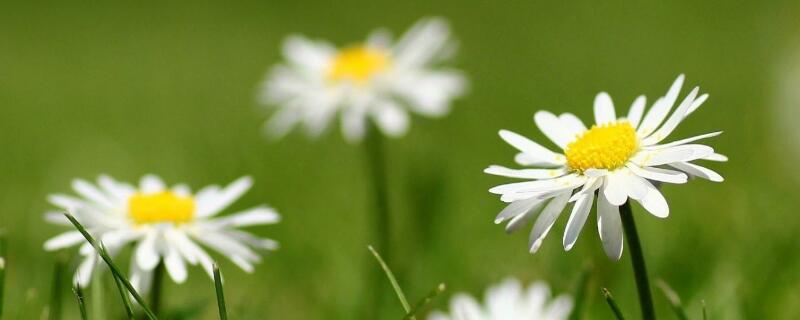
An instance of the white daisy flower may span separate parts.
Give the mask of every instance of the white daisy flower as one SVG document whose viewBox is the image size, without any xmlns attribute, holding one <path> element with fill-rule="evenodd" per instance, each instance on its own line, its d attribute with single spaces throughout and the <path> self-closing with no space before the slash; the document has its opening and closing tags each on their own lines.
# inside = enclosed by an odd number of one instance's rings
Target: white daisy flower
<svg viewBox="0 0 800 320">
<path fill-rule="evenodd" d="M 311 136 L 319 136 L 336 117 L 340 117 L 342 133 L 348 141 L 359 141 L 367 131 L 366 121 L 372 120 L 383 133 L 390 136 L 402 136 L 409 126 L 409 111 L 430 117 L 443 116 L 449 111 L 451 101 L 465 92 L 466 78 L 458 71 L 437 67 L 453 54 L 455 47 L 451 40 L 448 24 L 441 18 L 430 18 L 421 20 L 397 41 L 393 42 L 389 33 L 382 29 L 376 30 L 363 42 L 339 49 L 327 42 L 311 40 L 299 35 L 289 36 L 282 49 L 287 62 L 274 68 L 263 85 L 260 99 L 263 104 L 275 106 L 277 110 L 265 127 L 268 133 L 277 137 L 284 135 L 296 125 L 302 124 Z"/>
<path fill-rule="evenodd" d="M 567 319 L 573 307 L 573 302 L 571 297 L 567 295 L 561 295 L 551 300 L 550 288 L 543 282 L 536 282 L 525 290 L 517 279 L 508 279 L 501 283 L 489 288 L 486 293 L 485 306 L 481 306 L 474 298 L 466 294 L 457 294 L 450 301 L 450 315 L 439 312 L 433 312 L 427 320 L 558 320 Z"/>
<path fill-rule="evenodd" d="M 147 292 L 150 288 L 152 273 L 161 261 L 171 278 L 178 283 L 183 283 L 187 278 L 186 262 L 192 265 L 200 264 L 212 278 L 214 261 L 200 244 L 219 252 L 247 272 L 252 272 L 261 258 L 253 249 L 274 250 L 279 246 L 274 240 L 262 239 L 236 228 L 240 227 L 278 223 L 280 217 L 272 208 L 261 206 L 217 218 L 219 213 L 244 194 L 253 184 L 249 177 L 240 178 L 226 187 L 211 185 L 193 194 L 188 186 L 181 184 L 168 188 L 158 176 L 148 175 L 142 178 L 138 187 L 117 181 L 107 176 L 98 177 L 97 186 L 83 180 L 75 180 L 71 186 L 80 197 L 56 194 L 49 197 L 49 203 L 69 212 L 106 246 L 111 254 L 117 253 L 128 244 L 134 245 L 129 278 L 139 292 Z M 75 282 L 84 286 L 89 283 L 93 270 L 100 264 L 99 257 L 91 246 L 76 229 L 61 234 L 47 241 L 44 245 L 45 249 L 51 251 L 78 245 L 83 259 L 75 275 Z M 47 221 L 63 225 L 72 226 L 59 212 L 46 213 Z"/>
<path fill-rule="evenodd" d="M 707 99 L 708 94 L 698 95 L 699 88 L 695 87 L 670 115 L 684 80 L 681 74 L 664 96 L 658 99 L 645 115 L 645 96 L 640 96 L 634 101 L 627 115 L 618 116 L 610 96 L 604 92 L 597 95 L 594 102 L 595 125 L 588 129 L 575 115 L 567 113 L 558 116 L 546 111 L 536 112 L 534 120 L 541 131 L 561 149 L 562 153 L 554 152 L 518 134 L 505 130 L 499 132 L 501 138 L 520 151 L 514 159 L 519 165 L 536 167 L 532 169 L 512 169 L 500 166 L 491 166 L 484 171 L 489 174 L 531 180 L 497 186 L 489 191 L 502 196 L 501 200 L 510 204 L 497 216 L 495 222 L 500 223 L 509 220 L 506 230 L 512 232 L 536 218 L 529 240 L 530 253 L 535 253 L 560 214 L 570 201 L 574 203 L 563 238 L 565 251 L 573 247 L 593 205 L 597 191 L 598 229 L 606 254 L 613 259 L 620 259 L 623 248 L 623 232 L 618 208 L 629 199 L 637 200 L 644 208 L 657 217 L 664 218 L 669 214 L 668 204 L 654 183 L 686 183 L 690 175 L 718 182 L 724 181 L 721 175 L 711 170 L 693 163 L 697 160 L 726 161 L 726 157 L 716 153 L 711 147 L 693 143 L 698 140 L 716 136 L 722 132 L 714 132 L 667 143 L 661 143 L 678 125 Z"/>
</svg>

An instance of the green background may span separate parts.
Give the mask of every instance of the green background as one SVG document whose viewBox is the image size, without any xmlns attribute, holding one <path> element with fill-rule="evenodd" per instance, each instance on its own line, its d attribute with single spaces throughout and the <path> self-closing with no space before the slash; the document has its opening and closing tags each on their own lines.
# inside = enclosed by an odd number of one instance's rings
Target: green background
<svg viewBox="0 0 800 320">
<path fill-rule="evenodd" d="M 792 130 L 774 131 L 786 64 L 799 60 L 800 18 L 797 1 L 610 1 L 603 4 L 586 1 L 423 1 L 344 1 L 240 2 L 124 2 L 102 3 L 7 1 L 0 3 L 0 222 L 10 241 L 6 305 L 6 319 L 37 319 L 48 301 L 55 254 L 42 251 L 42 242 L 64 229 L 43 223 L 47 194 L 68 191 L 72 178 L 93 179 L 103 172 L 122 180 L 135 181 L 144 173 L 157 173 L 171 183 L 186 182 L 196 188 L 252 174 L 256 186 L 228 212 L 267 202 L 284 216 L 282 224 L 253 230 L 283 244 L 249 275 L 223 261 L 231 317 L 235 319 L 360 319 L 370 296 L 363 289 L 376 265 L 365 247 L 371 241 L 371 196 L 363 146 L 346 144 L 337 130 L 314 142 L 297 132 L 276 143 L 263 138 L 260 129 L 268 114 L 255 103 L 256 89 L 269 67 L 281 60 L 280 45 L 286 34 L 301 33 L 344 45 L 363 39 L 370 30 L 384 25 L 399 34 L 422 16 L 440 15 L 449 19 L 461 45 L 454 64 L 470 76 L 471 89 L 446 118 L 433 120 L 416 117 L 407 137 L 386 141 L 394 227 L 392 265 L 413 301 L 442 281 L 450 286 L 446 294 L 434 301 L 433 309 L 446 309 L 451 293 L 462 291 L 481 296 L 487 286 L 511 275 L 525 281 L 548 280 L 556 292 L 572 292 L 584 265 L 594 266 L 586 318 L 610 319 L 598 288 L 608 286 L 629 318 L 639 317 L 627 248 L 621 262 L 610 261 L 604 256 L 592 217 L 573 251 L 564 253 L 560 240 L 567 215 L 563 214 L 537 255 L 526 253 L 527 231 L 509 236 L 491 221 L 503 204 L 486 189 L 507 180 L 482 174 L 488 164 L 511 165 L 514 151 L 495 134 L 504 127 L 545 142 L 531 122 L 535 111 L 573 112 L 589 123 L 594 94 L 605 89 L 625 111 L 637 94 L 647 94 L 650 100 L 664 93 L 677 74 L 687 73 L 687 85 L 698 85 L 712 97 L 675 132 L 675 139 L 723 129 L 725 134 L 708 142 L 732 161 L 710 165 L 728 179 L 720 184 L 699 180 L 662 188 L 671 206 L 671 217 L 662 221 L 634 206 L 651 276 L 665 279 L 681 294 L 695 320 L 699 318 L 700 300 L 705 300 L 714 319 L 789 319 L 800 314 L 800 276 L 797 151 L 791 148 Z M 201 304 L 202 319 L 214 319 L 212 282 L 196 267 L 187 284 L 166 286 L 167 308 L 174 310 Z M 111 291 L 100 304 L 94 293 L 91 307 L 120 313 L 118 299 Z M 655 291 L 656 306 L 663 319 L 672 317 L 664 297 Z M 402 309 L 390 299 L 381 318 L 397 319 Z M 64 289 L 65 314 L 77 319 L 73 300 Z"/>
</svg>

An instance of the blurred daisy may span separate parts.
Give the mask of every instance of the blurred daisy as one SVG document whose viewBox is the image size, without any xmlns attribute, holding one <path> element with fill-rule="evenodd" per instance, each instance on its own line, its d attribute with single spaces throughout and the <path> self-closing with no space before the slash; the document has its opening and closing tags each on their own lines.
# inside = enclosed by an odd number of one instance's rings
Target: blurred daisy
<svg viewBox="0 0 800 320">
<path fill-rule="evenodd" d="M 181 184 L 168 188 L 158 176 L 149 175 L 142 178 L 138 187 L 117 181 L 107 176 L 101 176 L 95 185 L 83 180 L 75 180 L 72 186 L 79 197 L 56 194 L 48 198 L 52 204 L 71 213 L 114 254 L 127 244 L 134 244 L 129 279 L 139 292 L 149 291 L 153 270 L 162 262 L 171 278 L 178 283 L 183 283 L 187 278 L 186 262 L 192 265 L 200 264 L 213 279 L 213 260 L 200 244 L 219 252 L 247 272 L 252 272 L 260 257 L 253 249 L 275 250 L 278 245 L 275 241 L 256 237 L 248 233 L 235 229 L 239 227 L 277 223 L 280 217 L 272 208 L 261 206 L 217 218 L 219 213 L 244 194 L 253 184 L 249 177 L 240 178 L 226 187 L 211 185 L 193 194 L 188 186 Z M 78 245 L 83 259 L 75 275 L 75 282 L 84 286 L 89 283 L 93 271 L 99 263 L 99 257 L 78 231 L 68 231 L 48 240 L 43 246 L 50 251 Z M 46 213 L 47 220 L 59 224 L 72 226 L 60 213 Z"/>
<path fill-rule="evenodd" d="M 489 288 L 486 293 L 485 306 L 481 306 L 474 298 L 465 294 L 458 294 L 450 301 L 450 315 L 434 311 L 427 320 L 556 320 L 567 319 L 573 307 L 572 299 L 567 295 L 562 295 L 551 300 L 550 289 L 546 283 L 538 282 L 531 285 L 528 289 L 524 289 L 517 279 L 507 279 L 502 283 Z"/>
<path fill-rule="evenodd" d="M 613 259 L 620 259 L 623 247 L 623 232 L 618 208 L 630 198 L 638 202 L 656 217 L 667 218 L 669 211 L 668 203 L 653 183 L 686 183 L 689 175 L 717 182 L 723 181 L 723 177 L 711 170 L 691 162 L 698 160 L 727 161 L 726 157 L 716 153 L 711 147 L 693 143 L 698 140 L 718 136 L 721 132 L 709 133 L 668 143 L 661 143 L 678 125 L 707 99 L 707 94 L 699 95 L 696 86 L 670 115 L 684 80 L 681 74 L 664 96 L 658 99 L 645 115 L 645 96 L 640 96 L 634 101 L 627 115 L 618 116 L 609 94 L 599 93 L 594 102 L 595 125 L 588 129 L 575 115 L 567 113 L 558 116 L 545 111 L 536 112 L 534 122 L 546 136 L 562 149 L 562 153 L 553 152 L 518 134 L 505 130 L 499 131 L 501 138 L 520 151 L 514 159 L 520 165 L 537 167 L 533 169 L 512 169 L 500 166 L 491 166 L 484 171 L 494 175 L 531 180 L 523 182 L 502 185 L 492 188 L 490 192 L 501 195 L 501 200 L 510 204 L 496 217 L 496 224 L 509 220 L 506 230 L 512 232 L 536 218 L 529 240 L 530 253 L 536 252 L 557 218 L 570 201 L 574 203 L 563 238 L 565 251 L 573 247 L 593 205 L 597 190 L 598 229 L 606 254 Z"/>
<path fill-rule="evenodd" d="M 366 134 L 367 122 L 371 119 L 384 134 L 391 136 L 402 136 L 409 126 L 409 111 L 430 117 L 443 116 L 449 111 L 451 101 L 464 93 L 466 81 L 463 75 L 455 70 L 445 69 L 437 67 L 453 54 L 455 47 L 452 42 L 448 25 L 443 19 L 430 18 L 421 20 L 397 41 L 393 42 L 389 33 L 382 29 L 375 31 L 363 42 L 339 49 L 327 42 L 312 40 L 296 35 L 291 36 L 285 41 L 283 51 L 287 63 L 274 67 L 263 86 L 260 99 L 263 104 L 274 106 L 278 109 L 266 125 L 267 132 L 277 137 L 284 135 L 296 125 L 302 124 L 311 136 L 320 135 L 338 116 L 344 137 L 350 141 L 359 141 Z"/>
</svg>

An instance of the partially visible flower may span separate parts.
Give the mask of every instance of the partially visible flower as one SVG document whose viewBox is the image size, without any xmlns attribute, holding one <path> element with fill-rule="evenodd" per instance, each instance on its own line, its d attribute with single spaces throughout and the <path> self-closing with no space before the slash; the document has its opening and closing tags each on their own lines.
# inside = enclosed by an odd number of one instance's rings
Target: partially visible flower
<svg viewBox="0 0 800 320">
<path fill-rule="evenodd" d="M 597 95 L 594 104 L 595 125 L 588 128 L 574 114 L 566 113 L 559 116 L 542 110 L 535 114 L 534 121 L 541 131 L 561 149 L 563 153 L 554 152 L 518 134 L 505 130 L 500 131 L 501 138 L 520 151 L 514 159 L 519 165 L 536 167 L 532 169 L 513 169 L 500 166 L 491 166 L 484 171 L 489 174 L 528 180 L 494 187 L 489 191 L 501 196 L 501 200 L 510 204 L 496 216 L 495 223 L 501 223 L 508 220 L 507 231 L 512 232 L 535 219 L 529 240 L 529 252 L 535 253 L 561 213 L 570 201 L 574 203 L 563 237 L 563 245 L 566 251 L 572 248 L 589 215 L 597 194 L 597 219 L 598 231 L 607 255 L 614 260 L 620 259 L 623 248 L 623 234 L 619 209 L 629 198 L 638 202 L 648 211 L 657 217 L 664 218 L 669 215 L 669 207 L 664 197 L 654 184 L 663 183 L 683 184 L 689 180 L 687 174 L 721 183 L 724 177 L 713 171 L 692 162 L 699 160 L 727 161 L 726 157 L 717 153 L 709 146 L 693 143 L 699 140 L 716 136 L 722 132 L 712 132 L 668 143 L 662 143 L 684 119 L 697 109 L 707 98 L 708 94 L 698 95 L 700 89 L 695 87 L 670 115 L 685 78 L 681 74 L 665 95 L 657 100 L 645 115 L 645 96 L 640 96 L 634 101 L 627 115 L 618 116 L 610 96 L 604 92 Z"/>
<path fill-rule="evenodd" d="M 552 299 L 549 286 L 543 282 L 536 282 L 525 290 L 517 279 L 506 279 L 505 281 L 488 289 L 485 298 L 485 305 L 481 305 L 472 297 L 466 294 L 458 294 L 451 299 L 449 314 L 434 311 L 427 320 L 558 320 L 567 319 L 573 307 L 572 297 L 564 294 Z"/>
<path fill-rule="evenodd" d="M 277 110 L 265 127 L 272 136 L 280 137 L 292 129 L 295 125 L 302 124 L 310 136 L 320 135 L 336 118 L 340 118 L 342 133 L 348 141 L 359 141 L 367 129 L 367 121 L 372 120 L 383 133 L 390 136 L 402 136 L 409 126 L 409 111 L 430 117 L 443 116 L 449 111 L 451 101 L 464 93 L 466 78 L 458 71 L 440 68 L 440 64 L 449 58 L 455 51 L 450 35 L 448 24 L 441 18 L 429 18 L 421 20 L 397 41 L 393 42 L 389 33 L 382 29 L 376 30 L 363 42 L 339 49 L 327 42 L 311 40 L 299 35 L 290 36 L 285 41 L 283 51 L 286 62 L 273 68 L 263 86 L 260 99 L 263 104 L 275 106 Z"/>
<path fill-rule="evenodd" d="M 168 188 L 158 176 L 148 175 L 142 178 L 138 186 L 118 182 L 107 176 L 101 176 L 95 185 L 83 180 L 75 180 L 71 186 L 80 197 L 56 194 L 49 197 L 49 201 L 54 205 L 73 214 L 89 232 L 104 244 L 112 255 L 117 253 L 127 244 L 135 244 L 131 261 L 130 276 L 131 283 L 141 292 L 148 292 L 153 271 L 162 262 L 174 282 L 183 283 L 187 278 L 186 262 L 192 265 L 200 264 L 212 278 L 214 260 L 199 243 L 220 253 L 247 272 L 253 272 L 254 265 L 262 259 L 253 249 L 274 250 L 279 246 L 274 240 L 262 239 L 236 228 L 240 227 L 278 223 L 280 217 L 272 208 L 261 206 L 220 217 L 216 216 L 245 193 L 253 183 L 249 177 L 240 178 L 226 187 L 211 185 L 193 194 L 188 186 L 181 184 Z M 73 230 L 61 234 L 47 241 L 43 246 L 49 251 L 80 245 L 80 253 L 84 258 L 75 275 L 75 282 L 83 286 L 89 283 L 93 270 L 100 264 L 99 257 L 91 246 L 78 231 Z M 71 227 L 70 223 L 59 213 L 46 213 L 47 221 Z"/>
</svg>

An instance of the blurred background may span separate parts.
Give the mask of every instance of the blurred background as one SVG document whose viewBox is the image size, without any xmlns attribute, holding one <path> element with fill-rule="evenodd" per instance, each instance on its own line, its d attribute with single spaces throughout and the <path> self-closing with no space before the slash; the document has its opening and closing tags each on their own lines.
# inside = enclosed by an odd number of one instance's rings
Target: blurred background
<svg viewBox="0 0 800 320">
<path fill-rule="evenodd" d="M 461 46 L 454 64 L 470 76 L 471 90 L 445 119 L 416 118 L 407 137 L 386 141 L 394 232 L 391 263 L 411 300 L 418 300 L 440 282 L 448 284 L 448 292 L 433 303 L 432 309 L 447 309 L 450 296 L 457 291 L 482 296 L 486 287 L 511 275 L 525 281 L 548 280 L 555 292 L 572 293 L 585 266 L 593 266 L 586 319 L 609 319 L 611 315 L 598 289 L 608 286 L 629 318 L 639 314 L 627 249 L 620 262 L 609 261 L 603 253 L 592 217 L 573 251 L 565 253 L 560 243 L 567 214 L 563 214 L 538 255 L 527 254 L 527 230 L 509 236 L 492 220 L 504 205 L 486 189 L 506 180 L 481 173 L 488 164 L 512 165 L 513 151 L 496 134 L 503 127 L 546 142 L 531 121 L 536 110 L 569 111 L 589 122 L 594 94 L 605 89 L 625 111 L 636 95 L 661 96 L 679 73 L 712 97 L 674 133 L 675 139 L 717 130 L 726 132 L 709 143 L 732 161 L 710 166 L 727 177 L 721 185 L 702 180 L 662 189 L 671 205 L 671 217 L 661 221 L 634 205 L 650 274 L 673 285 L 697 320 L 704 299 L 713 319 L 790 319 L 800 314 L 799 180 L 800 134 L 800 4 L 796 1 L 715 1 L 575 2 L 533 1 L 502 4 L 488 1 L 340 1 L 142 2 L 83 3 L 71 2 L 5 1 L 0 4 L 0 226 L 10 239 L 5 317 L 9 319 L 38 319 L 49 298 L 55 253 L 43 252 L 42 243 L 63 229 L 43 222 L 42 213 L 53 208 L 45 201 L 48 193 L 69 193 L 72 178 L 94 179 L 103 172 L 130 182 L 147 173 L 158 173 L 170 183 L 186 182 L 196 188 L 252 174 L 256 186 L 228 212 L 268 203 L 285 217 L 282 223 L 252 231 L 281 241 L 282 249 L 268 256 L 251 276 L 224 260 L 230 317 L 238 319 L 360 319 L 371 292 L 363 291 L 369 274 L 377 267 L 365 246 L 371 242 L 370 189 L 363 146 L 348 145 L 336 130 L 314 142 L 297 132 L 276 143 L 263 138 L 260 127 L 269 114 L 255 103 L 256 90 L 269 67 L 281 60 L 280 45 L 286 34 L 299 33 L 345 45 L 361 40 L 375 27 L 388 27 L 398 35 L 422 16 L 440 15 L 448 18 Z M 193 268 L 187 284 L 166 286 L 166 308 L 175 310 L 198 307 L 197 319 L 215 319 L 213 284 L 199 268 Z M 117 295 L 89 293 L 92 312 L 121 312 Z M 382 319 L 398 319 L 402 308 L 391 299 L 384 307 Z M 663 296 L 655 291 L 656 308 L 663 318 L 673 317 Z M 64 289 L 65 315 L 78 318 L 70 291 Z"/>
</svg>

